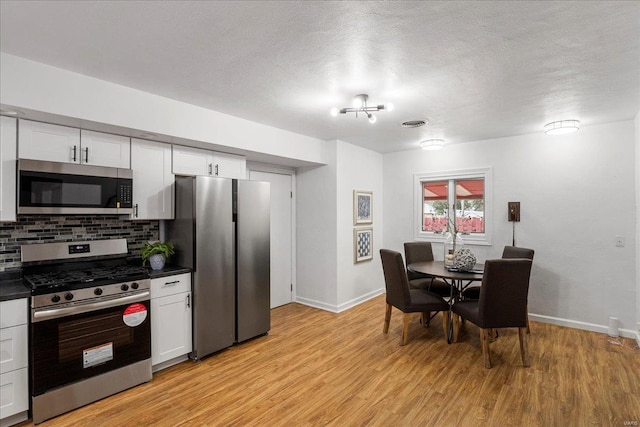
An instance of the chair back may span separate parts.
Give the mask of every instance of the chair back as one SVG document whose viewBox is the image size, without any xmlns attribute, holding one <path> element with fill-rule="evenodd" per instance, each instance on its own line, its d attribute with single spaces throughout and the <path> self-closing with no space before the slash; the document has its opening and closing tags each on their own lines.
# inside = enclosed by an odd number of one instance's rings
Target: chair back
<svg viewBox="0 0 640 427">
<path fill-rule="evenodd" d="M 434 261 L 432 246 L 430 242 L 404 242 L 404 248 L 407 267 L 411 263 L 419 262 Z M 425 276 L 407 270 L 409 280 L 420 278 Z"/>
<path fill-rule="evenodd" d="M 485 321 L 483 328 L 526 327 L 527 321 L 527 301 L 532 261 L 528 259 L 518 258 L 516 259 L 503 259 L 489 260 L 485 261 L 483 279 L 480 291 L 478 316 Z"/>
<path fill-rule="evenodd" d="M 404 264 L 402 259 L 402 255 L 398 252 L 386 249 L 381 249 L 380 252 L 385 280 L 386 292 L 386 302 L 398 308 L 407 307 L 411 301 L 408 281 Z"/>
<path fill-rule="evenodd" d="M 532 249 L 523 248 L 511 246 L 505 246 L 502 255 L 502 259 L 523 258 L 533 260 L 534 254 L 534 250 Z"/>
</svg>

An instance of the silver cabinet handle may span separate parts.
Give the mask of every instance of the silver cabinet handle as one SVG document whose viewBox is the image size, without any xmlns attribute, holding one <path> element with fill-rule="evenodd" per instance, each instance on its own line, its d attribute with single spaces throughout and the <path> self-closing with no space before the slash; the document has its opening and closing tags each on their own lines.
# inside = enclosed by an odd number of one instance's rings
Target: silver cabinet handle
<svg viewBox="0 0 640 427">
<path fill-rule="evenodd" d="M 75 162 L 76 162 L 77 158 L 77 147 L 75 144 L 72 149 L 73 154 L 72 161 Z"/>
<path fill-rule="evenodd" d="M 89 148 L 87 146 L 85 149 L 85 163 L 88 163 L 89 162 L 88 157 Z"/>
<path fill-rule="evenodd" d="M 187 308 L 190 308 L 191 306 L 190 298 L 190 294 L 189 293 L 186 297 L 186 304 Z"/>
<path fill-rule="evenodd" d="M 169 282 L 165 282 L 164 286 L 172 286 L 177 284 L 181 282 L 177 280 L 175 281 Z"/>
<path fill-rule="evenodd" d="M 219 174 L 219 166 L 217 163 L 215 166 L 215 176 L 218 176 Z"/>
<path fill-rule="evenodd" d="M 138 206 L 137 202 L 134 206 L 134 217 L 137 218 L 138 216 Z"/>
<path fill-rule="evenodd" d="M 212 172 L 212 164 L 210 163 L 208 167 L 209 171 L 208 169 L 209 176 L 210 175 L 214 174 Z"/>
</svg>

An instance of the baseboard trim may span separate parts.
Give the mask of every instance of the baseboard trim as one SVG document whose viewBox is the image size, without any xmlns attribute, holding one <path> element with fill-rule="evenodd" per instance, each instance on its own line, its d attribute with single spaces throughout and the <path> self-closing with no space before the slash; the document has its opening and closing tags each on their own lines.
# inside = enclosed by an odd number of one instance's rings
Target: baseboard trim
<svg viewBox="0 0 640 427">
<path fill-rule="evenodd" d="M 636 341 L 639 348 L 640 346 L 640 332 L 636 333 Z"/>
<path fill-rule="evenodd" d="M 335 313 L 339 313 L 356 306 L 362 303 L 385 293 L 385 288 L 380 288 L 382 289 L 375 290 L 361 296 L 339 305 L 328 304 L 324 302 L 297 296 L 296 297 L 296 302 L 301 304 Z"/>
<path fill-rule="evenodd" d="M 562 326 L 606 334 L 608 333 L 608 325 L 601 325 L 567 319 L 529 313 L 530 320 Z M 627 338 L 636 338 L 636 340 L 640 340 L 640 336 L 635 331 L 627 329 L 619 329 L 620 336 Z"/>
</svg>

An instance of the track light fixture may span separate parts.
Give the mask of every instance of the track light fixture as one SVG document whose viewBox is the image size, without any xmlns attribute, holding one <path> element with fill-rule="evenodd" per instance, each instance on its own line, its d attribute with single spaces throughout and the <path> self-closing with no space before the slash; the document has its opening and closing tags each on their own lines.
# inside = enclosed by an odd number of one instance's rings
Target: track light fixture
<svg viewBox="0 0 640 427">
<path fill-rule="evenodd" d="M 393 111 L 393 104 L 379 104 L 375 106 L 367 106 L 368 94 L 359 94 L 355 96 L 353 103 L 353 107 L 346 107 L 339 110 L 336 106 L 330 110 L 331 115 L 335 117 L 338 113 L 343 114 L 350 112 L 354 112 L 357 118 L 359 112 L 366 115 L 370 123 L 376 123 L 377 117 L 371 113 L 383 110 Z"/>
</svg>

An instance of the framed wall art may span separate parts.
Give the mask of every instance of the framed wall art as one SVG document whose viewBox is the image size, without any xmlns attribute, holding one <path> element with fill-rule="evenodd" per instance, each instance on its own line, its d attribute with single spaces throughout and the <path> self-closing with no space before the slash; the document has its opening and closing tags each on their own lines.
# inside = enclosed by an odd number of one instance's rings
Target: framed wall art
<svg viewBox="0 0 640 427">
<path fill-rule="evenodd" d="M 368 224 L 372 224 L 373 220 L 372 211 L 373 203 L 372 199 L 373 195 L 371 191 L 364 191 L 354 190 L 354 225 Z"/>
<path fill-rule="evenodd" d="M 354 263 L 370 260 L 374 257 L 373 256 L 372 227 L 368 227 L 364 228 L 354 228 Z"/>
</svg>

